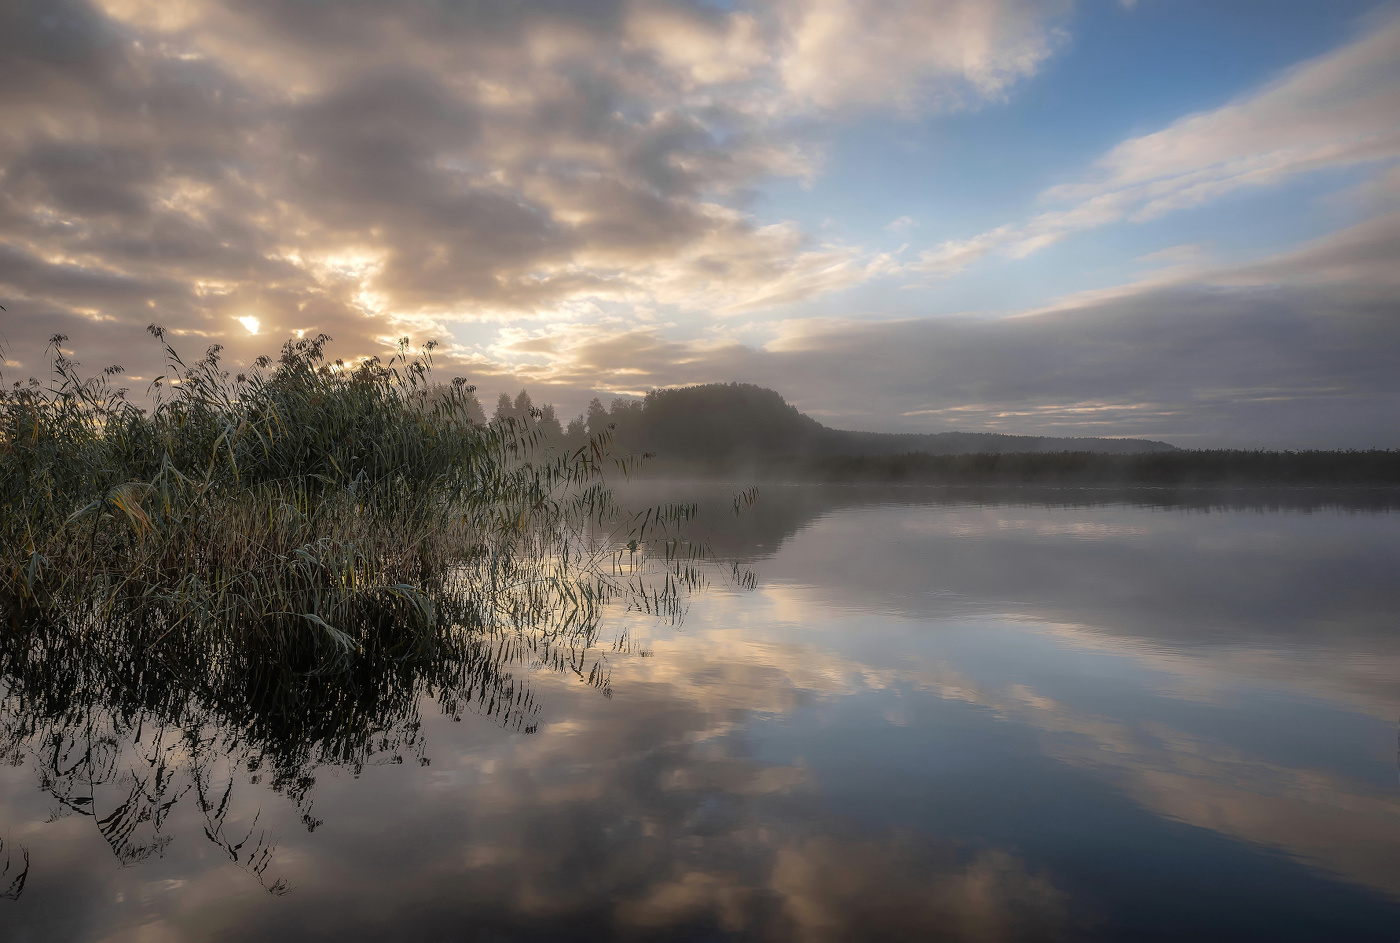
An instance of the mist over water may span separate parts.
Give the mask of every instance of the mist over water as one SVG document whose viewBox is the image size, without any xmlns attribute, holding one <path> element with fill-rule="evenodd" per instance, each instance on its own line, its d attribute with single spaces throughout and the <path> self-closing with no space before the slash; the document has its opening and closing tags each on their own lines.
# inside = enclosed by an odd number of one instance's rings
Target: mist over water
<svg viewBox="0 0 1400 943">
<path fill-rule="evenodd" d="M 481 647 L 453 675 L 380 673 L 348 678 L 345 698 L 304 701 L 324 716 L 273 727 L 303 733 L 302 747 L 219 716 L 171 718 L 159 703 L 74 703 L 41 716 L 8 676 L 0 711 L 6 764 L 0 773 L 0 893 L 6 940 L 871 940 L 1395 940 L 1400 929 L 1400 801 L 1395 734 L 1400 712 L 1400 515 L 1389 492 L 1209 492 L 764 486 L 755 505 L 733 512 L 735 485 L 651 483 L 622 492 L 631 504 L 691 498 L 703 508 L 694 532 L 737 570 L 720 567 L 677 625 L 633 604 L 608 609 L 596 638 Z M 356 727 L 353 749 L 335 739 L 340 716 Z"/>
</svg>

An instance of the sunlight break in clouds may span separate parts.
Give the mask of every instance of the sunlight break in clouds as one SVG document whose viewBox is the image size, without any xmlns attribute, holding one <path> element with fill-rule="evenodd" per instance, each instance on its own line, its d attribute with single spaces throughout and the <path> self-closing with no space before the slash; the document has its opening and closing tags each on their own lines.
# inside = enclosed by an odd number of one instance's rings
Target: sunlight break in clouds
<svg viewBox="0 0 1400 943">
<path fill-rule="evenodd" d="M 963 240 L 951 240 L 922 253 L 916 268 L 946 277 L 995 252 L 1017 260 L 1076 232 L 1123 221 L 1139 222 L 1214 200 L 1240 188 L 1269 186 L 1299 174 L 1319 169 L 1400 160 L 1400 15 L 1394 16 L 1350 45 L 1298 67 L 1274 83 L 1219 109 L 1183 118 L 1159 132 L 1124 141 L 1097 161 L 1094 172 L 1081 182 L 1053 187 L 1043 194 L 1043 202 L 1067 206 L 1040 214 L 1023 223 L 1010 223 Z"/>
<path fill-rule="evenodd" d="M 0 10 L 0 42 L 10 80 L 1 93 L 0 279 L 13 312 L 5 336 L 26 366 L 55 326 L 125 362 L 141 362 L 139 327 L 157 319 L 179 336 L 222 340 L 243 361 L 298 331 L 333 335 L 342 356 L 368 355 L 402 333 L 441 335 L 447 357 L 475 358 L 450 338 L 457 325 L 566 320 L 596 303 L 673 306 L 696 319 L 791 303 L 861 283 L 892 268 L 887 256 L 842 239 L 816 238 L 792 221 L 760 219 L 750 208 L 754 188 L 777 177 L 810 180 L 821 172 L 823 149 L 813 130 L 833 110 L 958 108 L 1002 97 L 1050 54 L 1061 1 L 782 0 L 727 9 L 666 1 L 451 4 L 381 0 L 341 4 L 183 0 L 21 0 Z M 859 42 L 847 36 L 833 70 L 834 32 L 858 29 Z M 233 328 L 250 308 L 258 311 L 258 330 Z"/>
</svg>

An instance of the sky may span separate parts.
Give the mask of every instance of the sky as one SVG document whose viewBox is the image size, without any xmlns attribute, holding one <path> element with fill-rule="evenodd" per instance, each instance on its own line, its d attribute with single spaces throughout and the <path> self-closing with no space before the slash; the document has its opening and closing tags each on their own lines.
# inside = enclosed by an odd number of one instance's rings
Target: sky
<svg viewBox="0 0 1400 943">
<path fill-rule="evenodd" d="M 331 335 L 330 354 L 348 362 L 434 339 L 437 374 L 472 378 L 485 398 L 524 387 L 568 417 L 588 402 L 689 383 L 744 381 L 769 387 L 836 428 L 1154 437 L 1189 447 L 1400 447 L 1400 4 L 1338 0 L 94 0 L 7 0 L 0 10 L 0 318 L 5 383 L 45 374 L 48 337 L 92 371 L 117 363 L 136 397 L 160 371 L 159 351 L 143 328 L 157 322 L 187 358 L 219 343 L 232 370 L 301 336 Z"/>
</svg>

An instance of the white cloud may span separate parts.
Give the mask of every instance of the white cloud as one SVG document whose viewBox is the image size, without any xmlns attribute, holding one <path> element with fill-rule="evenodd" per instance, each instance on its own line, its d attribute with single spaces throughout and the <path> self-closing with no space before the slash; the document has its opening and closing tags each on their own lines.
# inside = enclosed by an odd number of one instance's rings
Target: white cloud
<svg viewBox="0 0 1400 943">
<path fill-rule="evenodd" d="M 1075 232 L 1124 221 L 1141 222 L 1217 199 L 1242 188 L 1271 186 L 1295 175 L 1325 168 L 1400 161 L 1400 14 L 1376 23 L 1365 35 L 1341 49 L 1301 65 L 1273 83 L 1219 109 L 1183 118 L 1161 131 L 1124 141 L 1099 159 L 1085 180 L 1051 188 L 1043 196 L 1044 202 L 1063 207 L 1045 211 L 1022 223 L 1010 223 L 966 239 L 947 241 L 921 254 L 917 268 L 941 277 L 955 273 L 989 254 L 1020 259 Z"/>
<path fill-rule="evenodd" d="M 1069 8 L 1067 2 L 1023 0 L 791 0 L 778 6 L 788 27 L 780 69 L 784 88 L 795 98 L 824 108 L 895 102 L 904 107 L 950 107 L 1003 96 L 1013 83 L 1034 73 L 1054 49 L 1060 36 L 1052 23 Z"/>
</svg>

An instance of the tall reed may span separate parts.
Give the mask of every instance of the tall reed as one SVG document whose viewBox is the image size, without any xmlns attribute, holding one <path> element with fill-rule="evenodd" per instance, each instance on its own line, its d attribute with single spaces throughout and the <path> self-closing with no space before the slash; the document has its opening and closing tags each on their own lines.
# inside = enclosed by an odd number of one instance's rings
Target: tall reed
<svg viewBox="0 0 1400 943">
<path fill-rule="evenodd" d="M 586 622 L 599 594 L 596 549 L 577 539 L 583 525 L 619 515 L 602 476 L 608 445 L 606 433 L 567 454 L 544 450 L 529 423 L 473 424 L 468 407 L 472 389 L 460 378 L 445 386 L 431 382 L 431 343 L 414 355 L 405 339 L 387 363 L 374 359 L 351 365 L 325 358 L 326 336 L 286 343 L 276 361 L 262 357 L 250 373 L 229 376 L 217 345 L 187 364 L 157 326 L 150 331 L 163 350 L 169 371 L 152 385 L 150 408 L 140 408 L 112 384 L 119 366 L 86 378 L 52 338 L 53 380 L 13 384 L 0 395 L 0 599 L 11 629 L 64 622 L 84 632 L 122 620 L 138 626 L 150 642 L 174 636 L 199 638 L 213 650 L 232 641 L 323 663 L 353 653 L 376 628 L 390 623 L 403 639 L 441 630 L 441 600 L 453 597 L 456 624 L 539 618 L 545 596 Z"/>
</svg>

